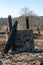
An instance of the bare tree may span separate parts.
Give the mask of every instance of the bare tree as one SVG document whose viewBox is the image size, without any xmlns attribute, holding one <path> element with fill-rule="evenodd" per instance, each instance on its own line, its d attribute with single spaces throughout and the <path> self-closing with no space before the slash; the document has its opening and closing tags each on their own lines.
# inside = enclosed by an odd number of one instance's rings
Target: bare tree
<svg viewBox="0 0 43 65">
<path fill-rule="evenodd" d="M 21 9 L 21 16 L 36 16 L 35 12 L 34 14 L 33 12 L 34 11 L 32 11 L 26 7 L 25 7 Z"/>
<path fill-rule="evenodd" d="M 25 7 L 21 9 L 21 14 L 22 18 L 24 15 L 26 18 L 26 26 L 28 30 L 29 28 L 29 18 L 30 16 L 34 16 L 36 15 L 32 12 L 34 11 L 32 11 L 26 7 Z"/>
</svg>

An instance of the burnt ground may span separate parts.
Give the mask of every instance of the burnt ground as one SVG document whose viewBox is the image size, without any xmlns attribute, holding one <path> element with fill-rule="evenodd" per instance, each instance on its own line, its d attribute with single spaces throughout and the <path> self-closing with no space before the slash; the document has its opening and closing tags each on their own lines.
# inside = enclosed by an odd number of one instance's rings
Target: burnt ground
<svg viewBox="0 0 43 65">
<path fill-rule="evenodd" d="M 24 52 L 20 53 L 22 52 L 18 53 L 13 53 L 15 54 L 11 53 L 11 49 L 8 54 L 4 54 L 3 52 L 5 45 L 6 44 L 0 44 L 0 65 L 40 65 L 41 62 L 43 62 L 43 53 L 36 53 Z M 41 39 L 34 39 L 34 43 L 35 49 L 41 50 L 39 49 L 43 50 L 43 38 Z"/>
</svg>

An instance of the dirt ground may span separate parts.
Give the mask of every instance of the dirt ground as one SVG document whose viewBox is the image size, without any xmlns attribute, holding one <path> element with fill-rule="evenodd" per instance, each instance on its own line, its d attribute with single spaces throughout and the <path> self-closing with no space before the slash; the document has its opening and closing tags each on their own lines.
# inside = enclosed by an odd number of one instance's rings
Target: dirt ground
<svg viewBox="0 0 43 65">
<path fill-rule="evenodd" d="M 4 51 L 5 44 L 0 44 L 0 65 L 40 65 L 42 61 L 43 64 L 43 53 L 31 53 L 27 52 L 17 53 L 11 54 L 13 53 L 3 54 L 3 49 Z M 39 39 L 34 39 L 34 45 L 35 49 L 42 49 L 43 51 L 43 38 Z"/>
</svg>

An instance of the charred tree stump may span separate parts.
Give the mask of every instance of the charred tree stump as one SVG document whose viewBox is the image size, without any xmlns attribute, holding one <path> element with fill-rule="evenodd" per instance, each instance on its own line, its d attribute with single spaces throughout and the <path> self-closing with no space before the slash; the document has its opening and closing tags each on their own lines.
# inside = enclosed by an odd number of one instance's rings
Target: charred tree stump
<svg viewBox="0 0 43 65">
<path fill-rule="evenodd" d="M 8 17 L 9 29 L 11 33 L 12 25 L 12 20 L 10 14 Z"/>
<path fill-rule="evenodd" d="M 9 38 L 5 47 L 4 52 L 5 53 L 6 53 L 10 50 L 11 46 L 15 43 L 13 43 L 15 40 L 17 28 L 18 21 L 15 21 L 15 24 L 14 24 L 10 33 Z"/>
<path fill-rule="evenodd" d="M 27 17 L 26 18 L 26 26 L 28 30 L 29 28 L 29 21 Z"/>
</svg>

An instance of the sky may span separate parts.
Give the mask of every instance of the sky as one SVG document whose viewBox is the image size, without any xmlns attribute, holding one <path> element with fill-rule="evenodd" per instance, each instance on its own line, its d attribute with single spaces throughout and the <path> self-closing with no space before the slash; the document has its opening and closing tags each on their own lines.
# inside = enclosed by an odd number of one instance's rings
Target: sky
<svg viewBox="0 0 43 65">
<path fill-rule="evenodd" d="M 21 15 L 21 12 L 22 8 L 26 7 L 32 11 L 39 16 L 43 16 L 43 0 L 0 0 L 0 17 L 8 17 L 8 15 L 11 15 L 12 17 L 16 17 Z"/>
</svg>

